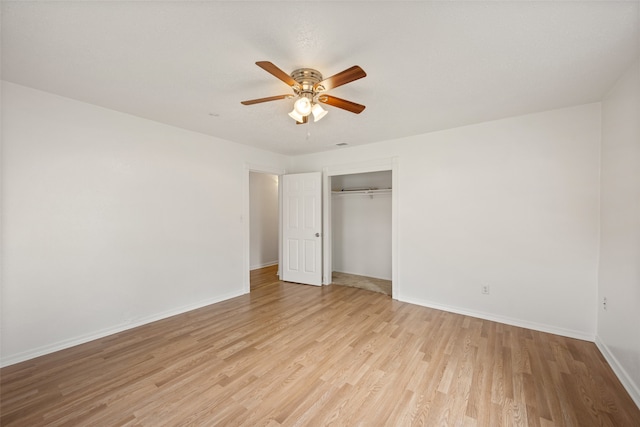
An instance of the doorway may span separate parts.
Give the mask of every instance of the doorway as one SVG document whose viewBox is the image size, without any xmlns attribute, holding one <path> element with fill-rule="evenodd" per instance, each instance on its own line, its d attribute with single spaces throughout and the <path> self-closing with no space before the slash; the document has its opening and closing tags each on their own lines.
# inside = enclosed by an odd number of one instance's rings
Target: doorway
<svg viewBox="0 0 640 427">
<path fill-rule="evenodd" d="M 371 172 L 331 176 L 330 180 L 331 190 L 331 220 L 332 262 L 331 283 L 337 285 L 355 287 L 385 294 L 392 296 L 392 170 Z"/>
<path fill-rule="evenodd" d="M 378 187 L 378 190 L 384 190 L 387 204 L 391 198 L 391 217 L 389 221 L 387 211 L 383 234 L 388 238 L 389 222 L 391 233 L 390 241 L 391 285 L 391 296 L 394 300 L 399 298 L 402 284 L 398 280 L 399 275 L 398 266 L 398 241 L 397 230 L 398 196 L 397 187 L 399 166 L 397 157 L 392 157 L 354 163 L 323 167 L 324 182 L 323 187 L 323 219 L 324 223 L 323 258 L 323 284 L 331 284 L 333 276 L 333 271 L 338 269 L 333 268 L 334 259 L 333 254 L 334 247 L 333 242 L 333 203 L 334 194 L 331 189 L 339 190 L 345 179 L 352 179 L 356 180 L 347 184 L 353 187 L 349 189 L 368 191 L 373 190 L 368 187 Z M 365 175 L 372 172 L 385 172 L 377 176 L 376 179 L 384 177 L 384 182 L 372 181 L 365 183 L 356 181 L 362 178 L 370 178 L 377 175 Z M 375 199 L 375 194 L 363 194 L 359 197 L 367 197 L 370 201 L 372 195 Z M 388 251 L 389 246 L 387 242 L 379 244 Z M 374 272 L 365 274 L 380 276 L 380 274 Z M 385 253 L 385 260 L 389 260 L 388 252 Z M 390 173 L 391 186 L 387 185 Z M 383 276 L 388 276 L 388 266 L 386 272 Z M 361 185 L 365 188 L 354 188 Z M 352 178 L 344 178 L 348 175 Z"/>
<path fill-rule="evenodd" d="M 250 264 L 250 289 L 253 289 L 278 278 L 279 246 L 279 179 L 278 175 L 256 172 L 249 172 L 249 218 L 250 250 L 249 256 Z"/>
<path fill-rule="evenodd" d="M 245 271 L 243 281 L 245 294 L 253 289 L 252 278 L 264 283 L 265 274 L 272 278 L 271 282 L 283 280 L 320 286 L 322 282 L 322 193 L 321 189 L 322 177 L 320 172 L 297 174 L 273 173 L 272 170 L 246 165 L 245 184 L 245 201 L 242 219 L 245 231 L 244 256 Z M 287 246 L 283 245 L 283 238 L 287 237 Z M 277 241 L 277 253 L 274 249 Z M 286 226 L 282 223 L 286 220 Z"/>
<path fill-rule="evenodd" d="M 243 255 L 243 292 L 248 293 L 252 290 L 251 282 L 258 274 L 264 283 L 266 273 L 268 280 L 278 280 L 278 265 L 281 254 L 280 227 L 280 177 L 286 171 L 258 165 L 245 164 L 244 183 L 244 196 L 242 221 L 244 233 Z"/>
</svg>

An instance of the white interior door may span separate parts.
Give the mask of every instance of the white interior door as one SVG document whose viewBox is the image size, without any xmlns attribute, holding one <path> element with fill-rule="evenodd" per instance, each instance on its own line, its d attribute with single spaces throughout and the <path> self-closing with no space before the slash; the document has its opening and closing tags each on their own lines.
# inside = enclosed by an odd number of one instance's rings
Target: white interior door
<svg viewBox="0 0 640 427">
<path fill-rule="evenodd" d="M 281 269 L 281 280 L 320 286 L 322 282 L 322 238 L 321 173 L 313 172 L 314 173 L 294 174 L 284 175 L 282 181 L 283 210 L 282 214 L 283 226 L 282 230 L 283 254 Z"/>
</svg>

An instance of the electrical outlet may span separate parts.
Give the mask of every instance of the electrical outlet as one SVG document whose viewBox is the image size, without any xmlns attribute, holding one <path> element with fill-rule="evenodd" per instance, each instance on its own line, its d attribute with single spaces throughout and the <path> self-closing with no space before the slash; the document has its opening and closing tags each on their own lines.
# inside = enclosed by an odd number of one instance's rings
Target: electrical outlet
<svg viewBox="0 0 640 427">
<path fill-rule="evenodd" d="M 481 293 L 484 294 L 490 294 L 490 289 L 489 285 L 485 285 L 487 284 L 481 286 Z"/>
<path fill-rule="evenodd" d="M 607 299 L 605 296 L 603 299 L 603 309 L 606 310 L 607 310 Z"/>
</svg>

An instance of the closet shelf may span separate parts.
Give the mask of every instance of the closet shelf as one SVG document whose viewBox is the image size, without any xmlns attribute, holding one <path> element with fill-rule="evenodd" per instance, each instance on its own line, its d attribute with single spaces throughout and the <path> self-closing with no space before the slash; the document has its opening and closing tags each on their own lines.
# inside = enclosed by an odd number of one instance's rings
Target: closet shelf
<svg viewBox="0 0 640 427">
<path fill-rule="evenodd" d="M 341 195 L 366 195 L 371 196 L 381 194 L 392 194 L 392 188 L 384 189 L 373 189 L 369 188 L 365 189 L 361 188 L 362 189 L 345 189 L 338 191 L 332 191 L 332 194 Z"/>
</svg>

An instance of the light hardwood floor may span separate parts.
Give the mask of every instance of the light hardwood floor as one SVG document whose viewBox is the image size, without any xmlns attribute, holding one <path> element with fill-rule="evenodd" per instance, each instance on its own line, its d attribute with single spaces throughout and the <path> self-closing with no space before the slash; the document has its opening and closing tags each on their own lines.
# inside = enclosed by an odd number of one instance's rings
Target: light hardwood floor
<svg viewBox="0 0 640 427">
<path fill-rule="evenodd" d="M 333 271 L 332 276 L 332 284 L 346 286 L 354 287 L 381 293 L 391 296 L 392 294 L 392 281 L 364 276 L 357 275 Z"/>
<path fill-rule="evenodd" d="M 254 425 L 431 426 L 640 426 L 640 413 L 593 343 L 581 341 L 403 303 L 382 294 L 343 286 L 317 287 L 278 282 L 273 268 L 252 273 L 252 293 L 0 370 L 1 379 L 1 426 L 99 426 Z"/>
</svg>

